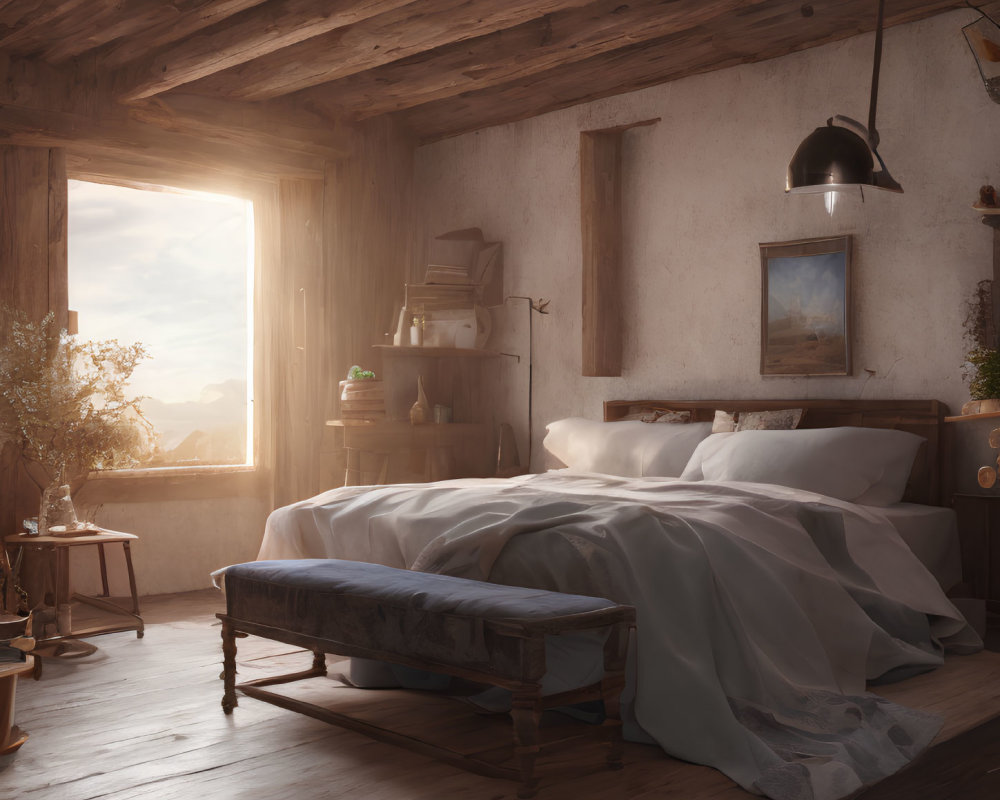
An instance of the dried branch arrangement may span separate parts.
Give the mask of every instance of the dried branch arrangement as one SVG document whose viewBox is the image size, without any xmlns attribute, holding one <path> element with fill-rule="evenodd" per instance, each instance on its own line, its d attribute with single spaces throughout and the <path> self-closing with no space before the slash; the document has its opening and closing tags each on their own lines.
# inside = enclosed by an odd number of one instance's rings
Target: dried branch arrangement
<svg viewBox="0 0 1000 800">
<path fill-rule="evenodd" d="M 0 444 L 11 441 L 24 461 L 41 465 L 51 485 L 63 485 L 94 470 L 134 466 L 152 448 L 153 428 L 140 409 L 141 397 L 126 397 L 127 384 L 137 364 L 147 356 L 141 344 L 121 345 L 116 341 L 82 341 L 58 328 L 51 313 L 36 324 L 22 314 L 4 308 L 2 315 L 7 338 L 0 345 Z M 29 469 L 25 470 L 41 489 L 46 489 Z"/>
</svg>

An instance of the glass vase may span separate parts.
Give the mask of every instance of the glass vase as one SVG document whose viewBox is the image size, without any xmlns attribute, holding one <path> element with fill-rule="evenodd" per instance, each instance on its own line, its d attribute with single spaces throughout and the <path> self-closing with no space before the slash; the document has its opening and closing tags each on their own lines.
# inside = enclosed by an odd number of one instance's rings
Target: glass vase
<svg viewBox="0 0 1000 800">
<path fill-rule="evenodd" d="M 68 485 L 54 482 L 46 487 L 43 491 L 40 502 L 38 521 L 38 535 L 48 535 L 53 526 L 62 526 L 67 530 L 72 530 L 77 526 L 78 522 Z"/>
</svg>

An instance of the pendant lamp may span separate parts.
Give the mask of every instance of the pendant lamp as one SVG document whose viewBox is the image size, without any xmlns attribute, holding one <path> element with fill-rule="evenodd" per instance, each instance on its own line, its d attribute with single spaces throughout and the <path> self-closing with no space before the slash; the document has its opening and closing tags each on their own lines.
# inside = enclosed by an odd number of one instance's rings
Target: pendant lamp
<svg viewBox="0 0 1000 800">
<path fill-rule="evenodd" d="M 843 191 L 859 186 L 869 186 L 899 193 L 903 191 L 899 183 L 892 178 L 878 152 L 879 137 L 875 124 L 882 41 L 884 10 L 884 0 L 878 0 L 874 61 L 871 86 L 868 127 L 848 117 L 837 115 L 828 119 L 826 126 L 817 128 L 802 141 L 788 165 L 786 181 L 786 193 L 819 193 Z M 875 169 L 876 160 L 880 169 Z"/>
</svg>

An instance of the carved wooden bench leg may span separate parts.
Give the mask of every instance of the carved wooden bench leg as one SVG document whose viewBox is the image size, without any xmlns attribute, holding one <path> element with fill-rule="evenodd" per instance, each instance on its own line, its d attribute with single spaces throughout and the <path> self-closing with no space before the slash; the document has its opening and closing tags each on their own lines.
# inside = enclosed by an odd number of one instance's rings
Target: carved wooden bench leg
<svg viewBox="0 0 1000 800">
<path fill-rule="evenodd" d="M 327 671 L 324 652 L 318 649 L 313 649 L 313 656 L 312 671 L 319 675 L 327 675 Z"/>
<path fill-rule="evenodd" d="M 537 781 L 534 776 L 534 765 L 540 749 L 539 725 L 540 717 L 539 705 L 540 691 L 528 693 L 514 693 L 511 714 L 513 722 L 514 752 L 521 775 L 521 784 L 517 793 L 519 798 L 532 798 L 537 790 Z"/>
<path fill-rule="evenodd" d="M 601 681 L 600 691 L 605 710 L 604 731 L 608 748 L 606 761 L 609 768 L 614 770 L 623 769 L 623 747 L 620 697 L 625 688 L 626 681 L 625 674 L 631 625 L 622 624 L 612 627 L 604 647 L 604 676 Z"/>
<path fill-rule="evenodd" d="M 606 761 L 609 768 L 615 770 L 623 769 L 623 749 L 622 726 L 620 711 L 620 696 L 624 688 L 624 680 L 615 678 L 601 680 L 601 689 L 605 713 L 604 726 L 607 746 L 607 754 Z"/>
<path fill-rule="evenodd" d="M 236 635 L 231 623 L 223 621 L 221 631 L 223 655 L 224 656 L 222 677 L 224 682 L 224 692 L 222 702 L 222 706 L 225 714 L 231 714 L 234 707 L 238 705 L 235 688 L 236 664 Z"/>
</svg>

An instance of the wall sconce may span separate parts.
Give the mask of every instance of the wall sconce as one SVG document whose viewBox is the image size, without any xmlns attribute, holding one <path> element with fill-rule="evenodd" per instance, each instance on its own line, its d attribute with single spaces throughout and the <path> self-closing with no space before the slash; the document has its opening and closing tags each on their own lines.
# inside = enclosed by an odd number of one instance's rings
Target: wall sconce
<svg viewBox="0 0 1000 800">
<path fill-rule="evenodd" d="M 963 33 L 975 59 L 989 97 L 995 102 L 1000 103 L 1000 25 L 983 11 L 970 3 L 969 5 L 983 16 L 962 28 Z"/>
</svg>

